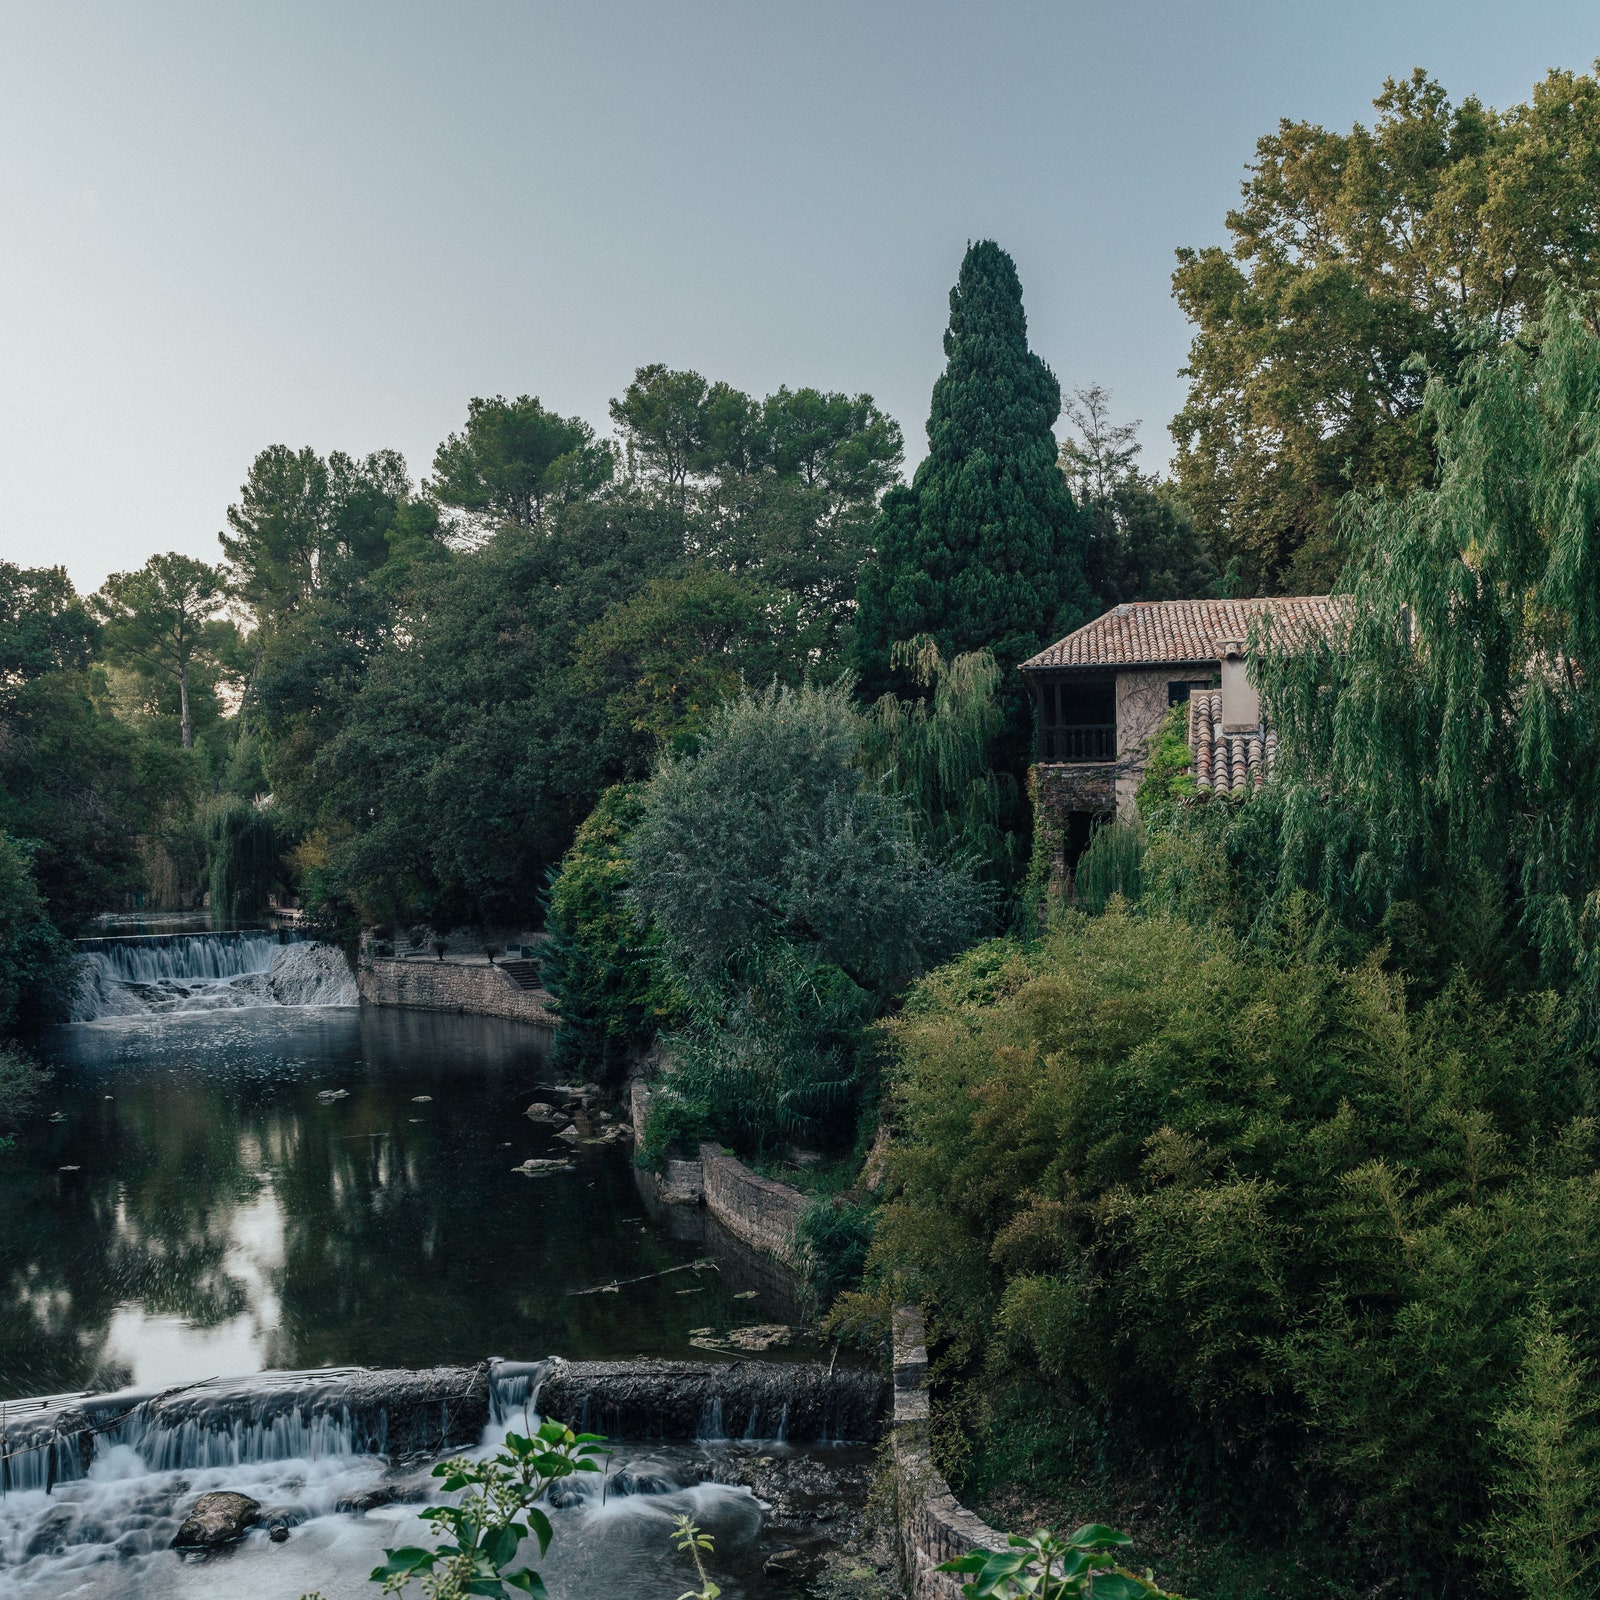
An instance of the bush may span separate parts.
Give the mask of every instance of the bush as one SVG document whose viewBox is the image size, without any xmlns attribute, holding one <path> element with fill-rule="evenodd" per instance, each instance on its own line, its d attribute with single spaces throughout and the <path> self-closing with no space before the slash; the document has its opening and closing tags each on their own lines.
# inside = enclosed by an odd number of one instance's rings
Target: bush
<svg viewBox="0 0 1600 1600">
<path fill-rule="evenodd" d="M 859 1286 L 875 1226 L 875 1209 L 838 1195 L 818 1195 L 809 1203 L 797 1222 L 795 1235 L 806 1298 L 814 1315 L 824 1315 L 842 1294 Z"/>
<path fill-rule="evenodd" d="M 1347 967 L 1328 957 L 1305 907 L 1262 953 L 1163 915 L 1069 915 L 1045 941 L 985 945 L 924 980 L 892 1023 L 899 1141 L 871 1258 L 879 1282 L 930 1309 L 958 1379 L 946 1398 L 975 1442 L 969 1485 L 1053 1441 L 1055 1470 L 1066 1473 L 1063 1440 L 1113 1467 L 1154 1471 L 1184 1501 L 1317 1549 L 1343 1583 L 1387 1574 L 1404 1587 L 1446 1592 L 1483 1576 L 1483 1547 L 1462 1534 L 1489 1521 L 1506 1474 L 1500 1439 L 1520 1401 L 1527 1320 L 1546 1303 L 1586 1388 L 1567 1413 L 1588 1415 L 1600 1338 L 1600 1136 L 1591 1063 L 1564 1051 L 1565 1011 L 1549 994 L 1491 1004 L 1459 976 L 1418 1010 L 1376 956 Z M 1002 1429 L 1032 1430 L 1022 1457 Z"/>
<path fill-rule="evenodd" d="M 48 1075 L 27 1055 L 13 1046 L 0 1043 L 0 1150 L 10 1148 L 15 1129 L 36 1109 Z"/>
<path fill-rule="evenodd" d="M 22 846 L 0 832 L 0 1038 L 23 1020 L 49 1017 L 64 1010 L 64 1001 L 72 979 L 73 950 L 48 919 Z"/>
<path fill-rule="evenodd" d="M 1096 828 L 1074 872 L 1074 895 L 1078 906 L 1092 914 L 1102 913 L 1113 897 L 1119 895 L 1131 904 L 1139 900 L 1143 891 L 1144 838 L 1139 826 L 1109 820 Z"/>
<path fill-rule="evenodd" d="M 675 1015 L 675 997 L 651 957 L 651 940 L 624 899 L 629 882 L 628 840 L 643 813 L 643 784 L 617 785 L 605 791 L 551 880 L 547 921 L 549 938 L 542 952 L 541 974 L 563 1023 L 556 1037 L 556 1068 L 605 1082 L 615 1081 L 665 1022 Z"/>
<path fill-rule="evenodd" d="M 696 754 L 665 756 L 643 797 L 643 811 L 627 847 L 632 882 L 624 897 L 640 923 L 651 927 L 662 969 L 683 999 L 685 1025 L 671 1042 L 675 1066 L 669 1091 L 704 1108 L 717 1135 L 747 1154 L 795 1138 L 830 1146 L 849 1141 L 869 1078 L 860 1033 L 918 974 L 971 941 L 986 920 L 989 899 L 965 866 L 939 863 L 915 839 L 906 801 L 868 784 L 858 764 L 864 726 L 844 687 L 774 688 L 761 695 L 744 694 L 708 719 Z"/>
</svg>

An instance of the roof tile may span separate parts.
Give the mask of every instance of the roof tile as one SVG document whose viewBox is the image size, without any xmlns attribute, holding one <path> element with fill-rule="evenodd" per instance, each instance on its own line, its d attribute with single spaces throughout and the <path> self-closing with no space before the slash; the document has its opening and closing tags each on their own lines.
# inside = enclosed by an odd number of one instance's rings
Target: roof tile
<svg viewBox="0 0 1600 1600">
<path fill-rule="evenodd" d="M 1247 640 L 1250 623 L 1266 611 L 1289 628 L 1291 637 L 1298 632 L 1332 633 L 1342 610 L 1342 600 L 1330 596 L 1137 602 L 1114 608 L 1021 664 L 1023 669 L 1215 663 L 1225 642 Z"/>
</svg>

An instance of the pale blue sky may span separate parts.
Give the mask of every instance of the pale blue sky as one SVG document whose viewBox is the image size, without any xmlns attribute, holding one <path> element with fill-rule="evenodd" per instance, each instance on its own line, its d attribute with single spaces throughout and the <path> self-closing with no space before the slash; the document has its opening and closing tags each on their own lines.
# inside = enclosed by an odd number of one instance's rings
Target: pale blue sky
<svg viewBox="0 0 1600 1600">
<path fill-rule="evenodd" d="M 992 235 L 1018 260 L 1035 344 L 1067 385 L 1106 384 L 1120 416 L 1143 418 L 1148 461 L 1163 462 L 1189 334 L 1168 293 L 1174 247 L 1217 242 L 1255 139 L 1285 114 L 1342 126 L 1365 119 L 1383 77 L 1426 65 L 1452 93 L 1511 103 L 1553 64 L 1587 70 L 1600 49 L 1600 11 L 1577 3 L 1061 3 L 406 3 L 10 0 L 0 10 L 0 555 L 29 564 L 63 562 L 82 588 L 169 547 L 216 559 L 215 535 L 254 453 L 269 443 L 403 451 L 418 478 L 474 394 L 531 392 L 600 426 L 636 364 L 664 360 L 763 394 L 783 382 L 869 392 L 905 427 L 912 462 L 919 456 L 950 286 L 967 239 Z"/>
</svg>

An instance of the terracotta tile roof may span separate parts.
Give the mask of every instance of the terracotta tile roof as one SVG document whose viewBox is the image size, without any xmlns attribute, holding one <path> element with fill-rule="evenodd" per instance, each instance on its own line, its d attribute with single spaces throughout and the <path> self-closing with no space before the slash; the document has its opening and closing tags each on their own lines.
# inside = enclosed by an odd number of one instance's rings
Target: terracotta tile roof
<svg viewBox="0 0 1600 1600">
<path fill-rule="evenodd" d="M 1022 670 L 1050 668 L 1215 663 L 1225 641 L 1246 641 L 1251 621 L 1270 610 L 1275 624 L 1286 624 L 1291 638 L 1299 631 L 1333 632 L 1339 618 L 1342 600 L 1326 596 L 1305 597 L 1139 602 L 1116 607 L 1023 663 Z"/>
<path fill-rule="evenodd" d="M 1260 789 L 1270 776 L 1276 761 L 1278 736 L 1269 723 L 1245 734 L 1223 734 L 1222 696 L 1219 690 L 1190 693 L 1188 738 L 1194 780 L 1201 795 L 1220 793 L 1242 794 Z"/>
</svg>

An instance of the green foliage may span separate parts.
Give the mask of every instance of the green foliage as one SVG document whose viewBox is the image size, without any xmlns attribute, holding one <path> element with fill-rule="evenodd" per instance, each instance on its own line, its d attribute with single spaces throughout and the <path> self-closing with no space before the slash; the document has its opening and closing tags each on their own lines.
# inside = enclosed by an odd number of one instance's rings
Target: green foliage
<svg viewBox="0 0 1600 1600">
<path fill-rule="evenodd" d="M 1178 1482 L 1194 1509 L 1330 1563 L 1330 1581 L 1364 1583 L 1381 1570 L 1405 1585 L 1444 1590 L 1482 1576 L 1483 1549 L 1462 1543 L 1461 1529 L 1485 1525 L 1507 1476 L 1498 1419 L 1514 1404 L 1526 1358 L 1523 1321 L 1545 1301 L 1581 1364 L 1593 1361 L 1600 1227 L 1591 1061 L 1562 1048 L 1562 1007 L 1549 994 L 1489 1004 L 1459 977 L 1417 1011 L 1376 958 L 1343 967 L 1322 950 L 1314 921 L 1281 926 L 1274 949 L 1253 954 L 1223 932 L 1114 909 L 1095 919 L 1069 914 L 1039 943 L 984 945 L 923 981 L 889 1029 L 898 1060 L 890 1193 L 872 1245 L 873 1272 L 895 1293 L 927 1307 L 938 1328 L 977 1479 L 1000 1445 L 986 1430 L 1014 1395 L 1038 1426 L 1079 1438 L 1109 1466 Z"/>
<path fill-rule="evenodd" d="M 1590 208 L 1600 169 L 1600 88 L 1594 78 L 1555 69 L 1535 86 L 1530 102 L 1499 113 L 1470 97 L 1455 105 L 1420 68 L 1409 79 L 1385 81 L 1375 124 L 1342 134 L 1288 119 L 1259 141 L 1240 206 L 1226 216 L 1232 247 L 1180 251 L 1173 292 L 1195 328 L 1188 364 L 1189 400 L 1174 422 L 1179 485 L 1222 562 L 1236 568 L 1244 591 L 1324 591 L 1339 568 L 1338 505 L 1348 491 L 1382 488 L 1401 495 L 1429 480 L 1431 419 L 1422 412 L 1424 374 L 1414 357 L 1447 374 L 1472 348 L 1481 322 L 1498 341 L 1536 320 L 1549 281 L 1565 282 L 1586 301 L 1600 285 L 1600 256 Z"/>
<path fill-rule="evenodd" d="M 15 841 L 0 832 L 0 1039 L 10 1032 L 25 1014 L 40 1015 L 59 1008 L 59 1000 L 71 980 L 72 950 L 48 919 L 44 903 L 35 885 L 25 853 Z M 5 1097 L 0 1092 L 0 1109 Z"/>
<path fill-rule="evenodd" d="M 643 812 L 643 785 L 630 783 L 605 790 L 551 880 L 547 918 L 548 940 L 542 953 L 541 976 L 563 1022 L 554 1043 L 557 1068 L 600 1081 L 615 1081 L 674 1013 L 673 997 L 651 956 L 649 935 L 640 926 L 624 897 L 629 883 L 628 841 Z"/>
<path fill-rule="evenodd" d="M 1562 294 L 1555 293 L 1532 342 L 1492 346 L 1465 365 L 1459 384 L 1430 380 L 1421 414 L 1435 435 L 1440 465 L 1437 486 L 1399 498 L 1356 499 L 1348 511 L 1360 551 L 1347 579 L 1350 596 L 1338 637 L 1296 645 L 1267 634 L 1261 681 L 1281 738 L 1272 803 L 1236 829 L 1263 858 L 1261 877 L 1278 903 L 1307 888 L 1350 928 L 1377 930 L 1402 902 L 1420 906 L 1461 884 L 1487 881 L 1513 898 L 1512 916 L 1537 956 L 1543 983 L 1585 995 L 1590 1033 L 1600 1026 L 1600 946 L 1593 886 L 1600 880 L 1600 793 L 1591 777 L 1600 761 L 1600 525 L 1594 489 L 1600 473 L 1600 340 Z"/>
<path fill-rule="evenodd" d="M 522 1540 L 535 1537 L 542 1557 L 553 1535 L 549 1518 L 538 1503 L 556 1483 L 576 1473 L 600 1471 L 601 1435 L 575 1434 L 560 1422 L 548 1421 L 529 1437 L 510 1432 L 502 1449 L 486 1461 L 455 1458 L 432 1469 L 445 1493 L 467 1492 L 458 1503 L 427 1508 L 421 1514 L 443 1541 L 432 1549 L 409 1547 L 385 1551 L 386 1562 L 369 1576 L 386 1594 L 403 1592 L 414 1578 L 422 1582 L 430 1600 L 464 1600 L 468 1595 L 513 1596 L 516 1592 L 543 1597 L 548 1593 L 538 1573 L 527 1567 L 511 1568 Z"/>
<path fill-rule="evenodd" d="M 1009 1534 L 1004 1551 L 976 1551 L 942 1564 L 937 1571 L 973 1575 L 961 1591 L 974 1600 L 988 1600 L 995 1596 L 1029 1596 L 1041 1600 L 1092 1600 L 1162 1600 L 1164 1593 L 1148 1574 L 1141 1578 L 1122 1565 L 1117 1556 L 1133 1542 L 1126 1534 L 1091 1523 L 1062 1540 L 1046 1529 L 1030 1537 Z"/>
<path fill-rule="evenodd" d="M 761 1149 L 777 1138 L 843 1138 L 864 1086 L 859 1031 L 913 976 L 972 938 L 985 920 L 985 898 L 965 868 L 937 863 L 917 843 L 904 801 L 866 783 L 858 763 L 863 728 L 844 687 L 773 688 L 726 704 L 708 721 L 694 755 L 664 755 L 645 795 L 645 812 L 633 835 L 630 905 L 656 931 L 663 968 L 683 997 L 690 1023 L 673 1042 L 673 1093 L 707 1107 L 713 1129 L 743 1149 Z"/>
<path fill-rule="evenodd" d="M 985 650 L 946 661 L 930 636 L 895 645 L 890 660 L 896 668 L 905 667 L 921 697 L 906 701 L 887 693 L 873 707 L 863 730 L 861 765 L 887 792 L 901 796 L 909 806 L 918 841 L 937 859 L 966 860 L 991 881 L 1006 881 L 1014 869 L 1015 838 L 1001 831 L 1002 781 L 989 764 L 989 751 L 1005 720 L 995 698 L 1001 677 L 993 657 Z"/>
<path fill-rule="evenodd" d="M 1058 459 L 1088 526 L 1084 558 L 1085 577 L 1098 610 L 1137 600 L 1197 599 L 1218 593 L 1221 581 L 1201 534 L 1187 508 L 1171 487 L 1139 472 L 1133 464 L 1140 448 L 1136 438 L 1138 423 L 1112 424 L 1109 415 L 1110 393 L 1096 385 L 1063 399 L 1063 411 L 1078 437 L 1063 439 Z"/>
<path fill-rule="evenodd" d="M 10 562 L 0 561 L 0 712 L 6 711 L 24 685 L 43 674 L 77 671 L 87 666 L 96 640 L 97 627 L 73 588 L 64 568 L 22 568 Z"/>
<path fill-rule="evenodd" d="M 1148 741 L 1145 765 L 1135 797 L 1136 808 L 1141 819 L 1148 825 L 1172 820 L 1177 803 L 1199 792 L 1191 774 L 1192 758 L 1187 735 L 1189 708 L 1185 702 L 1174 706 Z"/>
<path fill-rule="evenodd" d="M 680 576 L 654 578 L 630 599 L 617 603 L 579 636 L 574 652 L 573 683 L 604 703 L 605 720 L 628 736 L 642 734 L 656 742 L 690 745 L 709 714 L 749 683 L 798 682 L 804 674 L 807 654 L 782 595 L 766 590 L 750 579 L 703 566 Z"/>
<path fill-rule="evenodd" d="M 453 434 L 437 448 L 430 490 L 441 503 L 527 529 L 542 522 L 546 501 L 556 497 L 576 497 L 592 491 L 610 478 L 614 470 L 611 447 L 595 443 L 592 429 L 579 418 L 563 418 L 545 409 L 537 398 L 524 395 L 511 403 L 502 398 L 469 400 L 467 425 L 461 434 Z"/>
<path fill-rule="evenodd" d="M 44 1087 L 49 1076 L 33 1059 L 14 1046 L 0 1042 L 0 1153 L 13 1146 L 15 1130 L 36 1110 Z"/>
<path fill-rule="evenodd" d="M 107 660 L 131 666 L 147 677 L 174 682 L 178 691 L 182 748 L 192 748 L 191 675 L 197 660 L 215 662 L 230 655 L 236 631 L 219 616 L 225 597 L 223 574 L 216 568 L 176 552 L 153 556 L 136 572 L 111 574 L 91 603 L 104 626 L 102 648 Z"/>
<path fill-rule="evenodd" d="M 259 453 L 252 465 L 238 503 L 228 508 L 227 519 L 232 532 L 220 535 L 234 593 L 253 612 L 257 627 L 268 631 L 318 594 L 327 593 L 384 565 L 390 554 L 390 537 L 398 532 L 410 485 L 403 459 L 394 451 L 378 451 L 359 461 L 337 450 L 325 460 L 309 447 L 297 452 L 279 444 Z"/>
<path fill-rule="evenodd" d="M 1043 360 L 1029 350 L 1020 284 L 1012 259 L 991 240 L 969 246 L 950 300 L 950 323 L 943 342 L 949 365 L 934 387 L 928 431 L 929 449 L 910 487 L 888 491 L 873 533 L 878 558 L 862 572 L 855 645 L 864 683 L 879 693 L 896 683 L 890 656 L 894 643 L 928 633 L 946 658 L 989 649 L 1004 673 L 1083 619 L 1090 600 L 1082 575 L 1085 531 L 1057 462 L 1053 426 L 1060 411 L 1059 386 Z"/>
<path fill-rule="evenodd" d="M 690 1553 L 701 1587 L 682 1593 L 677 1600 L 718 1600 L 722 1590 L 709 1578 L 704 1562 L 704 1556 L 714 1551 L 714 1542 L 711 1536 L 701 1532 L 692 1519 L 684 1514 L 674 1519 L 674 1544 L 679 1553 Z"/>
<path fill-rule="evenodd" d="M 205 808 L 210 905 L 213 924 L 224 929 L 265 915 L 269 897 L 282 878 L 282 865 L 272 808 L 264 804 L 254 804 L 234 794 L 220 794 L 207 801 Z"/>
<path fill-rule="evenodd" d="M 1140 826 L 1112 819 L 1097 826 L 1074 871 L 1074 900 L 1079 907 L 1094 915 L 1103 912 L 1114 896 L 1120 896 L 1130 904 L 1139 902 L 1143 892 L 1144 835 Z"/>
<path fill-rule="evenodd" d="M 1596 1426 L 1593 1378 L 1576 1352 L 1573 1340 L 1555 1329 L 1547 1303 L 1535 1302 L 1527 1318 L 1522 1361 L 1517 1382 L 1494 1423 L 1503 1461 L 1492 1491 L 1494 1507 L 1486 1541 L 1503 1562 L 1513 1591 L 1523 1596 L 1570 1600 L 1593 1594 L 1593 1572 L 1600 1554 L 1600 1433 Z"/>
<path fill-rule="evenodd" d="M 795 1240 L 807 1298 L 815 1315 L 825 1314 L 841 1295 L 859 1287 L 873 1233 L 875 1209 L 841 1195 L 821 1195 L 814 1197 L 803 1210 L 795 1226 Z"/>
</svg>

